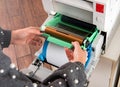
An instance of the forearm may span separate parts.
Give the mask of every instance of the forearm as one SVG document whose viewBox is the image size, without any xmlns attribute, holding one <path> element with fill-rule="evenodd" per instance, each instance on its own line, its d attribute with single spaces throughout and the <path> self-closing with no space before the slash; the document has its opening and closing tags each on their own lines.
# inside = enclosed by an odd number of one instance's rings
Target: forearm
<svg viewBox="0 0 120 87">
<path fill-rule="evenodd" d="M 0 29 L 0 44 L 2 48 L 8 47 L 10 43 L 11 39 L 11 31 L 9 30 L 3 30 L 1 27 Z"/>
</svg>

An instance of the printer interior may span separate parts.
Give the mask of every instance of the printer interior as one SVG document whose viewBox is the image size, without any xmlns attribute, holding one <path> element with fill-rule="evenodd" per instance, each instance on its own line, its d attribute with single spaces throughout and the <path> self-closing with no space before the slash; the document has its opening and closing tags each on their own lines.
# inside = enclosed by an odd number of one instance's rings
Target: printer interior
<svg viewBox="0 0 120 87">
<path fill-rule="evenodd" d="M 46 35 L 47 33 L 49 37 L 54 37 L 55 39 L 58 38 L 56 39 L 61 40 L 65 42 L 72 43 L 70 42 L 75 41 L 77 40 L 80 44 L 81 46 L 83 43 L 83 42 L 87 40 L 87 42 L 85 44 L 87 44 L 85 48 L 87 48 L 88 44 L 93 42 L 93 41 L 98 33 L 98 30 L 96 26 L 92 24 L 81 21 L 67 16 L 57 13 L 54 17 L 45 24 L 45 27 L 47 27 L 45 31 Z M 53 38 L 52 41 L 52 42 L 56 44 L 58 42 L 53 42 Z M 48 32 L 47 30 L 48 28 Z M 44 37 L 44 34 L 43 35 Z"/>
</svg>

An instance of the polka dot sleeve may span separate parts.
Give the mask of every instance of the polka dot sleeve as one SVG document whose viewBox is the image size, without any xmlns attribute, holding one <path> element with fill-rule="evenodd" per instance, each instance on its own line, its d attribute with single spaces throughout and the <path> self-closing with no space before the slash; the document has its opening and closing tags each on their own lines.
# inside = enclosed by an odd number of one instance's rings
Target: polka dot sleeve
<svg viewBox="0 0 120 87">
<path fill-rule="evenodd" d="M 51 75 L 45 80 L 44 79 L 43 84 L 48 85 L 48 84 L 53 82 L 59 79 L 63 79 L 66 84 L 64 85 L 68 85 L 65 87 L 86 87 L 88 85 L 87 82 L 86 75 L 84 71 L 84 65 L 79 62 L 72 63 L 70 62 L 62 66 Z M 57 82 L 56 84 L 58 84 Z M 54 85 L 52 86 L 54 87 Z"/>
<path fill-rule="evenodd" d="M 3 30 L 1 27 L 0 29 L 0 42 L 1 48 L 4 48 L 9 46 L 11 38 L 11 31 L 9 30 Z"/>
</svg>

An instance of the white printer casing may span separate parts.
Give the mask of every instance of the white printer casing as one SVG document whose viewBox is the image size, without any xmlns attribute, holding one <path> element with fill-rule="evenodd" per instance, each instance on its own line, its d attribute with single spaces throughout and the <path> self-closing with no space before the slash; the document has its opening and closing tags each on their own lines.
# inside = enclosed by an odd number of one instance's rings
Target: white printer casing
<svg viewBox="0 0 120 87">
<path fill-rule="evenodd" d="M 106 38 L 106 46 L 108 46 L 110 39 L 112 35 L 110 35 L 114 32 L 113 28 L 115 24 L 116 20 L 120 10 L 120 0 L 42 0 L 43 4 L 43 6 L 45 10 L 48 14 L 49 15 L 54 15 L 54 13 L 58 12 L 67 16 L 71 16 L 70 17 L 90 23 L 95 24 L 99 30 L 106 32 L 107 37 Z"/>
</svg>

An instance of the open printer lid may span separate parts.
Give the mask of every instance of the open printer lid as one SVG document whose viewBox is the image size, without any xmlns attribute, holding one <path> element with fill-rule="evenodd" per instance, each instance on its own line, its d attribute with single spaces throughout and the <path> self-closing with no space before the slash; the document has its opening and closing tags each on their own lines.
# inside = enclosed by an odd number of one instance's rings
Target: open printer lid
<svg viewBox="0 0 120 87">
<path fill-rule="evenodd" d="M 59 13 L 70 17 L 84 21 L 89 23 L 93 23 L 93 13 L 94 9 L 93 6 L 93 2 L 89 1 L 79 0 L 73 0 L 75 1 L 71 0 L 42 0 L 43 5 L 44 9 L 48 14 L 52 14 L 53 16 L 56 12 L 60 12 Z M 81 9 L 82 8 L 84 9 Z"/>
</svg>

